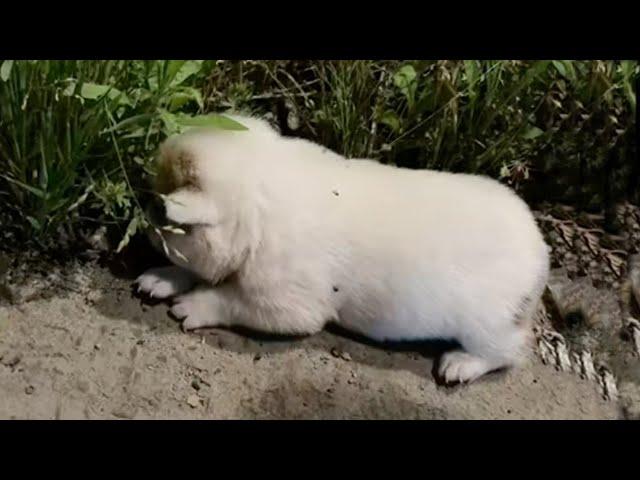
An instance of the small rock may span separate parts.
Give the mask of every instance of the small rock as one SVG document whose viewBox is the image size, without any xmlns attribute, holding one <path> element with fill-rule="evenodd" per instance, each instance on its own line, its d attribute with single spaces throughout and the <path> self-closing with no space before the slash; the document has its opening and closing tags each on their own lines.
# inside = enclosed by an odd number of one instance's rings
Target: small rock
<svg viewBox="0 0 640 480">
<path fill-rule="evenodd" d="M 101 348 L 101 344 L 97 343 L 99 344 L 95 344 L 94 347 L 95 350 L 100 350 Z"/>
<path fill-rule="evenodd" d="M 142 345 L 146 342 L 145 341 L 144 339 L 141 339 L 137 341 L 136 344 L 137 345 Z"/>
<path fill-rule="evenodd" d="M 197 391 L 199 391 L 201 388 L 201 386 L 197 379 L 193 379 L 191 383 L 192 388 L 193 388 Z"/>
<path fill-rule="evenodd" d="M 131 419 L 135 416 L 136 412 L 137 411 L 133 408 L 126 406 L 122 406 L 118 408 L 113 410 L 112 413 L 115 417 L 120 418 L 127 419 Z"/>
<path fill-rule="evenodd" d="M 190 407 L 195 408 L 199 406 L 200 404 L 200 399 L 197 395 L 193 394 L 187 398 L 186 402 Z"/>
<path fill-rule="evenodd" d="M 84 393 L 87 393 L 89 390 L 90 386 L 89 382 L 82 380 L 81 380 L 77 382 L 77 389 Z"/>
<path fill-rule="evenodd" d="M 30 385 L 25 388 L 25 392 L 27 395 L 31 395 L 34 392 L 35 388 L 31 385 Z"/>
<path fill-rule="evenodd" d="M 19 354 L 15 354 L 15 355 L 7 357 L 3 357 L 2 362 L 3 365 L 13 368 L 14 367 L 21 361 L 21 355 Z"/>
<path fill-rule="evenodd" d="M 340 351 L 336 348 L 335 347 L 331 349 L 331 355 L 337 358 L 340 358 L 346 361 L 351 361 L 351 357 L 349 353 Z"/>
</svg>

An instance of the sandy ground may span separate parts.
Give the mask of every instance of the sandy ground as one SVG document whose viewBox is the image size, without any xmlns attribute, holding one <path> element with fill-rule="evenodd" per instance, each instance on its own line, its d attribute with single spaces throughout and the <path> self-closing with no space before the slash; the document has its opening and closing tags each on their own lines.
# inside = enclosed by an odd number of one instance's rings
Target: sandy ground
<svg viewBox="0 0 640 480">
<path fill-rule="evenodd" d="M 595 384 L 535 361 L 522 370 L 495 373 L 472 385 L 449 388 L 437 385 L 432 375 L 434 355 L 411 347 L 388 349 L 329 331 L 305 339 L 268 339 L 222 329 L 185 334 L 167 314 L 167 304 L 147 305 L 132 294 L 130 280 L 115 277 L 108 270 L 85 265 L 74 273 L 74 282 L 65 282 L 66 290 L 54 289 L 45 281 L 20 294 L 22 300 L 15 305 L 0 304 L 0 419 L 452 419 L 620 419 L 618 404 L 602 399 Z"/>
</svg>

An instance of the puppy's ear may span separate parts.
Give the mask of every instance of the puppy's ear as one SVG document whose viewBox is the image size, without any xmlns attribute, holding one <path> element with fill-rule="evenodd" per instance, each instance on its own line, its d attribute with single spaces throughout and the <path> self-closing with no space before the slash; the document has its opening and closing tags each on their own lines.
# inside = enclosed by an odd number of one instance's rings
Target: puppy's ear
<svg viewBox="0 0 640 480">
<path fill-rule="evenodd" d="M 158 193 L 169 194 L 181 188 L 199 189 L 199 184 L 196 169 L 195 156 L 187 146 L 178 143 L 179 139 L 172 138 L 166 141 L 160 146 L 159 153 L 157 159 L 157 173 L 154 188 Z"/>
<path fill-rule="evenodd" d="M 208 200 L 202 192 L 186 189 L 180 189 L 165 197 L 165 204 L 166 216 L 169 221 L 178 224 L 211 224 L 215 216 L 215 209 L 210 200 Z"/>
</svg>

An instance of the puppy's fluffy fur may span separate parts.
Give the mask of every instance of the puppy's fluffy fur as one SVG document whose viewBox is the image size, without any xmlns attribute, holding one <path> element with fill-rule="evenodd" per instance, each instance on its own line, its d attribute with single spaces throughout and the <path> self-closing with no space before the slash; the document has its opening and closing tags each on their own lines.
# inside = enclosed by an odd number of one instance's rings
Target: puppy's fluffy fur
<svg viewBox="0 0 640 480">
<path fill-rule="evenodd" d="M 399 169 L 364 159 L 348 159 L 306 140 L 282 137 L 266 123 L 255 118 L 235 117 L 248 131 L 194 130 L 168 140 L 160 151 L 157 189 L 166 195 L 166 219 L 185 228 L 186 235 L 166 234 L 170 259 L 176 266 L 150 270 L 138 279 L 139 288 L 155 297 L 174 297 L 173 314 L 184 319 L 184 328 L 239 325 L 270 332 L 304 334 L 319 332 L 329 320 L 377 340 L 456 339 L 464 349 L 446 353 L 440 361 L 440 373 L 447 382 L 470 381 L 491 370 L 517 364 L 530 335 L 532 320 L 548 276 L 548 249 L 526 204 L 505 186 L 482 176 Z"/>
</svg>

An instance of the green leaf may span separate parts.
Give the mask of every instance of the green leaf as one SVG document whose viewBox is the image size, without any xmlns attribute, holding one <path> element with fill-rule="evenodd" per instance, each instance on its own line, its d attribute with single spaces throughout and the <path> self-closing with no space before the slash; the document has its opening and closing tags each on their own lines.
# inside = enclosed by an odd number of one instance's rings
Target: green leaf
<svg viewBox="0 0 640 480">
<path fill-rule="evenodd" d="M 528 140 L 537 138 L 539 136 L 544 134 L 544 132 L 539 128 L 535 126 L 531 126 L 523 133 L 523 138 Z"/>
<path fill-rule="evenodd" d="M 195 101 L 201 109 L 204 107 L 204 104 L 200 91 L 194 88 L 188 87 L 182 87 L 179 91 L 175 92 L 170 98 L 170 105 L 169 107 L 170 111 L 174 111 L 178 109 L 187 103 L 191 101 Z"/>
<path fill-rule="evenodd" d="M 32 186 L 26 184 L 20 181 L 7 176 L 3 174 L 1 176 L 8 181 L 17 185 L 33 194 L 42 199 L 46 198 L 46 192 Z"/>
<path fill-rule="evenodd" d="M 177 120 L 180 125 L 190 127 L 208 127 L 226 130 L 233 130 L 238 131 L 247 130 L 246 127 L 226 116 L 215 114 L 208 115 L 204 115 L 192 117 L 182 116 L 177 117 Z"/>
<path fill-rule="evenodd" d="M 139 125 L 141 123 L 149 124 L 147 121 L 153 118 L 153 114 L 140 114 L 128 118 L 109 128 L 100 133 L 107 133 L 114 132 L 126 127 L 140 128 Z"/>
<path fill-rule="evenodd" d="M 41 230 L 42 227 L 39 221 L 33 217 L 29 216 L 26 216 L 26 218 L 35 230 Z"/>
<path fill-rule="evenodd" d="M 167 72 L 166 76 L 169 82 L 171 82 L 175 77 L 180 69 L 186 62 L 185 60 L 169 60 L 168 63 L 167 68 Z"/>
<path fill-rule="evenodd" d="M 186 235 L 186 231 L 180 228 L 171 225 L 167 225 L 160 228 L 163 230 L 178 235 Z"/>
<path fill-rule="evenodd" d="M 116 253 L 118 253 L 129 243 L 132 236 L 137 232 L 139 225 L 139 220 L 138 216 L 134 216 L 129 223 L 127 229 L 125 233 L 117 248 Z"/>
<path fill-rule="evenodd" d="M 123 104 L 131 105 L 130 101 L 124 93 L 109 85 L 104 85 L 87 82 L 82 84 L 80 92 L 80 96 L 85 99 L 94 100 L 101 98 L 107 95 L 111 100 L 118 99 L 118 103 Z"/>
<path fill-rule="evenodd" d="M 134 130 L 127 134 L 123 135 L 120 137 L 121 139 L 140 138 L 144 137 L 147 133 L 146 129 L 142 127 L 138 128 L 138 129 Z"/>
<path fill-rule="evenodd" d="M 80 93 L 81 96 L 86 99 L 97 99 L 103 96 L 113 88 L 107 85 L 101 85 L 93 83 L 83 83 Z"/>
<path fill-rule="evenodd" d="M 632 61 L 626 60 L 621 62 L 621 68 L 623 75 L 624 78 L 627 79 L 631 77 L 634 73 L 637 67 L 637 61 Z"/>
<path fill-rule="evenodd" d="M 167 111 L 163 109 L 158 109 L 159 116 L 163 123 L 165 128 L 165 133 L 169 136 L 179 132 L 181 126 L 176 115 Z"/>
<path fill-rule="evenodd" d="M 197 60 L 195 61 L 187 61 L 182 64 L 170 84 L 173 87 L 177 86 L 183 83 L 186 79 L 195 74 L 199 72 L 202 68 L 203 60 Z"/>
<path fill-rule="evenodd" d="M 400 88 L 404 88 L 414 81 L 417 75 L 415 70 L 413 66 L 408 64 L 400 68 L 396 73 L 393 78 L 395 85 Z"/>
<path fill-rule="evenodd" d="M 566 69 L 565 66 L 562 61 L 552 60 L 552 63 L 554 66 L 562 76 L 566 77 L 567 75 Z"/>
<path fill-rule="evenodd" d="M 412 102 L 415 96 L 417 74 L 413 66 L 408 64 L 400 68 L 393 77 L 393 81 L 410 103 Z"/>
<path fill-rule="evenodd" d="M 12 60 L 4 60 L 1 66 L 0 67 L 0 79 L 4 82 L 5 82 L 9 79 L 14 61 Z"/>
<path fill-rule="evenodd" d="M 77 83 L 73 80 L 69 80 L 67 85 L 64 89 L 62 93 L 65 96 L 69 96 L 67 97 L 74 95 Z"/>
<path fill-rule="evenodd" d="M 83 194 L 73 203 L 67 208 L 67 212 L 70 212 L 76 209 L 82 204 L 85 202 L 88 197 L 89 194 L 93 191 L 95 186 L 94 184 L 90 184 L 85 190 Z"/>
<path fill-rule="evenodd" d="M 476 85 L 480 76 L 480 71 L 476 60 L 464 61 L 465 72 L 467 79 L 467 85 L 469 98 L 473 100 L 476 98 L 478 90 L 477 85 Z"/>
<path fill-rule="evenodd" d="M 566 76 L 570 81 L 575 82 L 577 78 L 576 72 L 573 63 L 573 61 L 569 60 L 567 60 L 562 62 L 565 67 L 566 71 Z"/>
<path fill-rule="evenodd" d="M 379 122 L 386 125 L 390 127 L 392 131 L 397 132 L 400 130 L 400 120 L 394 111 L 385 111 L 380 118 Z"/>
</svg>

